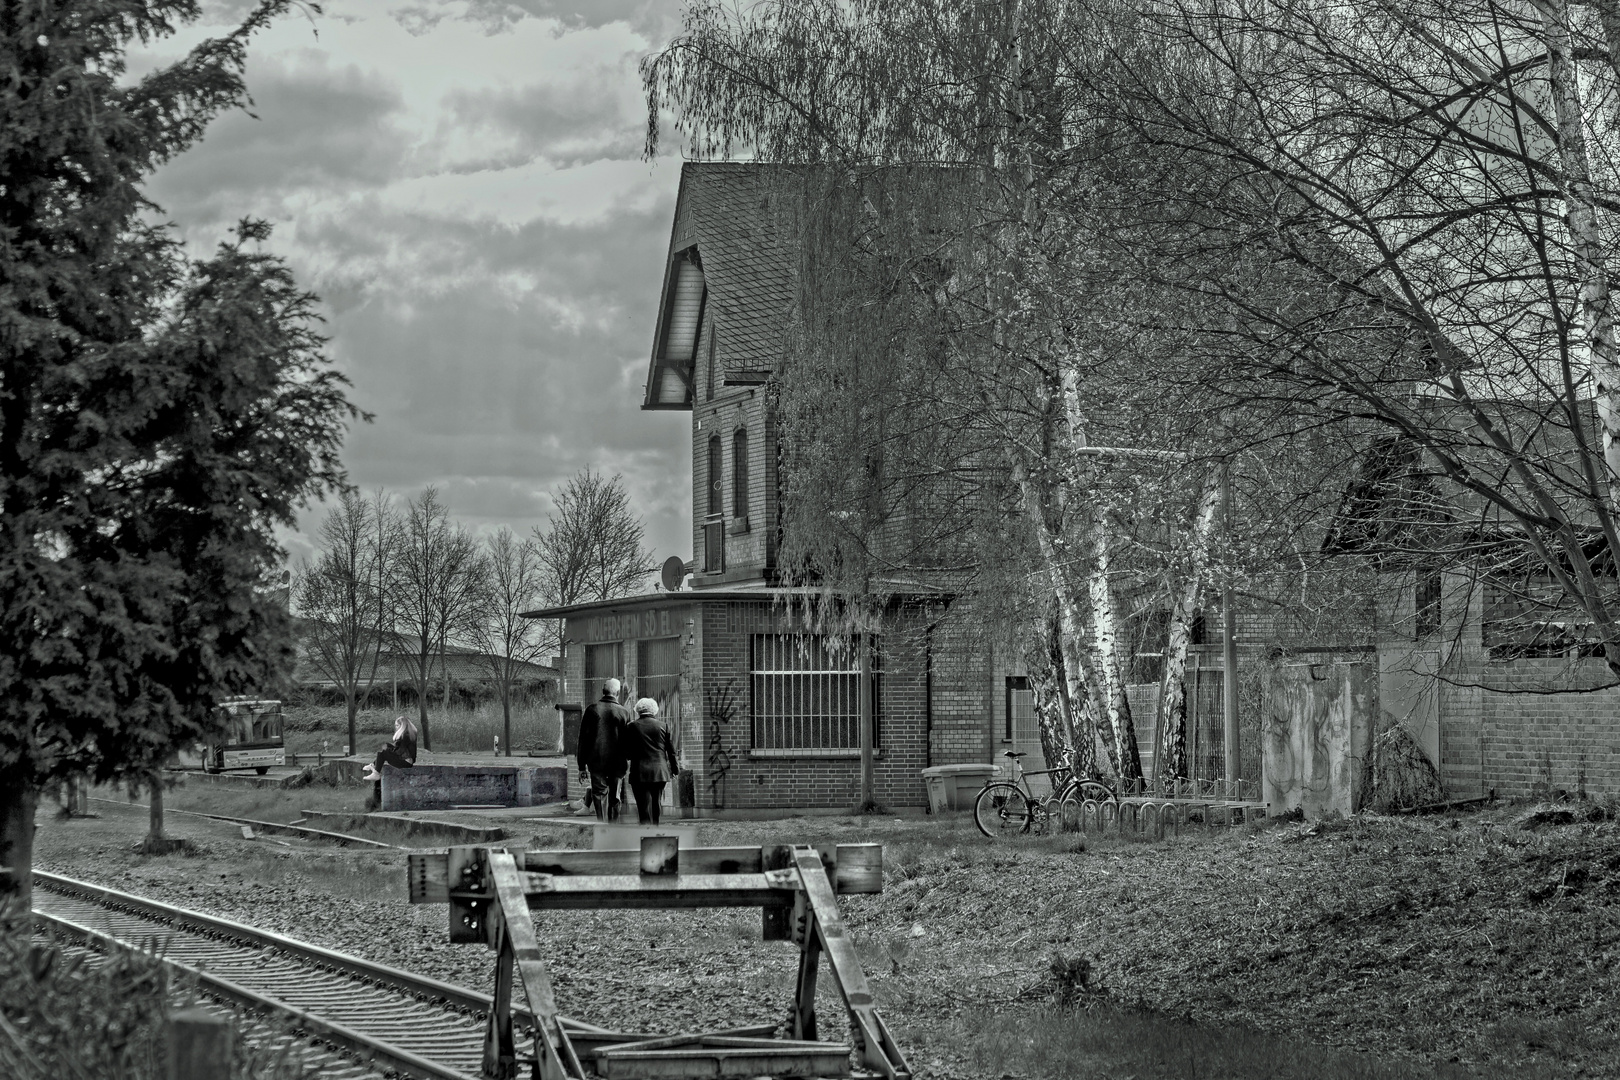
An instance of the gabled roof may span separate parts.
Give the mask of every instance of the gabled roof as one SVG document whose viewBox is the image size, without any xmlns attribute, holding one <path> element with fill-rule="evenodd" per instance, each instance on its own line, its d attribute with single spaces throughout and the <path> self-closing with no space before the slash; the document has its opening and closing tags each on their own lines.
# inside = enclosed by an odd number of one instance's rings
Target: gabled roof
<svg viewBox="0 0 1620 1080">
<path fill-rule="evenodd" d="M 690 409 L 698 352 L 712 348 L 714 360 L 729 384 L 762 382 L 780 357 L 792 297 L 796 257 L 791 219 L 791 185 L 782 184 L 796 172 L 780 166 L 739 163 L 686 163 L 683 168 L 643 407 Z M 692 293 L 693 267 L 701 270 L 702 298 Z M 693 340 L 688 326 L 695 315 L 701 323 Z"/>
</svg>

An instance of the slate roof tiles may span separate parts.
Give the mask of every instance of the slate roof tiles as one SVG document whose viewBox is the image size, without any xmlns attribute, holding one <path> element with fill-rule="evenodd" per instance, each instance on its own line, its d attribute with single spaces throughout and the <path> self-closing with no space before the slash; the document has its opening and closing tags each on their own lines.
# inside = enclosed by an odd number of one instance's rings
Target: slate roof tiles
<svg viewBox="0 0 1620 1080">
<path fill-rule="evenodd" d="M 681 211 L 689 217 L 686 228 L 676 230 L 696 240 L 718 332 L 715 357 L 723 370 L 730 373 L 769 371 L 781 356 L 785 329 L 793 301 L 797 257 L 792 236 L 789 174 L 784 167 L 741 163 L 686 163 L 682 170 Z"/>
</svg>

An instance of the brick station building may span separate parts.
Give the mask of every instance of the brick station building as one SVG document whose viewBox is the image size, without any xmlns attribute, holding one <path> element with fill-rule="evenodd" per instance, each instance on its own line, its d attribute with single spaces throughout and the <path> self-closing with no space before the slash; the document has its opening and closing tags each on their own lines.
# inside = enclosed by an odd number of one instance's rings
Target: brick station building
<svg viewBox="0 0 1620 1080">
<path fill-rule="evenodd" d="M 693 551 L 683 587 L 623 599 L 535 611 L 529 616 L 563 619 L 565 743 L 577 728 L 579 709 L 599 697 L 603 680 L 616 676 L 628 685 L 631 696 L 659 699 L 689 778 L 686 794 L 699 811 L 770 807 L 850 807 L 859 796 L 858 663 L 853 653 L 803 629 L 786 611 L 787 592 L 776 586 L 777 500 L 775 433 L 765 387 L 785 329 L 794 259 L 775 229 L 777 191 L 756 165 L 688 163 L 683 170 L 642 408 L 692 413 Z M 1019 749 L 1040 748 L 1027 702 L 989 652 L 952 625 L 947 596 L 902 598 L 885 614 L 874 639 L 875 798 L 892 808 L 926 805 L 921 769 L 935 765 L 989 762 L 1008 740 L 1006 707 L 1017 712 Z"/>
<path fill-rule="evenodd" d="M 627 681 L 632 695 L 660 699 L 688 771 L 687 795 L 698 810 L 775 807 L 844 807 L 856 801 L 859 779 L 856 665 L 788 618 L 776 580 L 777 524 L 776 432 L 765 387 L 783 342 L 796 259 L 776 224 L 790 215 L 764 166 L 690 162 L 683 169 L 642 408 L 691 413 L 693 559 L 680 589 L 529 614 L 564 619 L 563 710 L 575 719 L 610 675 Z M 1619 689 L 1587 690 L 1608 682 L 1600 660 L 1536 654 L 1494 640 L 1490 593 L 1461 572 L 1431 573 L 1426 581 L 1391 574 L 1378 590 L 1379 630 L 1351 642 L 1304 636 L 1277 607 L 1245 605 L 1236 612 L 1245 775 L 1258 776 L 1258 676 L 1271 655 L 1376 663 L 1381 712 L 1407 725 L 1435 765 L 1449 797 L 1557 789 L 1613 791 L 1620 782 L 1620 740 L 1615 737 Z M 994 762 L 1009 747 L 1041 757 L 1030 697 L 1017 657 L 954 622 L 947 596 L 916 596 L 895 604 L 876 631 L 876 797 L 891 807 L 915 807 L 927 802 L 920 771 L 928 766 Z M 1189 670 L 1189 750 L 1195 776 L 1220 775 L 1221 658 L 1218 640 L 1195 639 Z M 1132 665 L 1141 684 L 1130 687 L 1144 765 L 1153 744 L 1155 634 L 1131 632 Z M 1512 693 L 1531 682 L 1538 694 Z"/>
</svg>

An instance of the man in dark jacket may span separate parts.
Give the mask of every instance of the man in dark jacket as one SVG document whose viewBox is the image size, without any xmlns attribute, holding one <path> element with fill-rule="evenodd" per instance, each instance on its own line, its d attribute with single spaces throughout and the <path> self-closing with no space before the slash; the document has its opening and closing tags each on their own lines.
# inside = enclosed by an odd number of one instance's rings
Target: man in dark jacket
<svg viewBox="0 0 1620 1080">
<path fill-rule="evenodd" d="M 617 702 L 620 680 L 609 678 L 604 684 L 602 698 L 584 710 L 579 734 L 578 755 L 581 782 L 588 783 L 596 816 L 601 820 L 617 820 L 620 815 L 620 787 L 627 767 L 620 745 L 623 732 L 633 719 L 628 709 Z"/>
</svg>

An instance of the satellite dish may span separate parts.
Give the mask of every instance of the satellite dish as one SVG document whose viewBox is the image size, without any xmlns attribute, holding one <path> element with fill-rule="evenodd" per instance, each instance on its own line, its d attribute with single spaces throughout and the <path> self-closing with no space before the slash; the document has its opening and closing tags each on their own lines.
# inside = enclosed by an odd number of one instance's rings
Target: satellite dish
<svg viewBox="0 0 1620 1080">
<path fill-rule="evenodd" d="M 661 577 L 663 587 L 668 591 L 676 591 L 680 589 L 685 576 L 685 562 L 678 556 L 671 556 L 662 564 Z"/>
<path fill-rule="evenodd" d="M 284 569 L 281 574 L 279 580 L 279 584 L 284 587 L 290 585 L 292 579 L 292 575 L 290 569 Z"/>
</svg>

